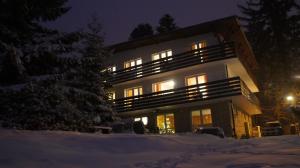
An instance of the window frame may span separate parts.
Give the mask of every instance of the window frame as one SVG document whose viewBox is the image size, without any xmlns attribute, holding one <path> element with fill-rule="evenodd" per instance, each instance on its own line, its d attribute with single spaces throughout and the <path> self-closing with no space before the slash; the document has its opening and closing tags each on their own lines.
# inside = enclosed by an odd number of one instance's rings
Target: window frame
<svg viewBox="0 0 300 168">
<path fill-rule="evenodd" d="M 194 42 L 192 46 L 192 50 L 199 50 L 199 49 L 207 47 L 207 40 L 202 40 Z M 203 43 L 204 45 L 205 46 L 200 48 L 199 45 L 200 44 Z M 197 48 L 194 47 L 197 46 Z"/>
<path fill-rule="evenodd" d="M 108 94 L 108 100 L 113 101 L 116 99 L 116 92 L 114 91 L 109 91 Z"/>
<path fill-rule="evenodd" d="M 123 64 L 124 69 L 133 68 L 140 65 L 142 65 L 143 62 L 141 57 L 134 59 L 127 60 L 129 61 L 124 61 L 124 66 Z M 137 61 L 140 60 L 141 60 L 141 64 L 139 64 L 137 65 Z M 133 67 L 131 64 L 133 61 L 135 65 Z M 126 67 L 126 64 L 129 63 L 129 67 Z"/>
<path fill-rule="evenodd" d="M 158 84 L 164 83 L 172 81 L 174 84 L 172 89 L 167 89 L 170 90 L 175 89 L 175 81 L 172 79 L 168 79 L 170 80 L 166 80 L 158 82 L 152 83 L 152 93 L 154 93 L 164 91 L 168 91 L 166 90 L 155 91 L 155 85 Z"/>
<path fill-rule="evenodd" d="M 131 97 L 143 95 L 143 87 L 141 86 L 136 86 L 134 87 L 125 88 L 124 91 L 124 98 L 130 98 Z M 127 96 L 127 90 L 131 90 L 133 94 L 132 96 Z M 134 95 L 134 89 L 138 89 L 138 95 Z M 142 92 L 140 92 L 141 89 Z"/>
<path fill-rule="evenodd" d="M 163 51 L 156 52 L 152 54 L 151 55 L 151 59 L 152 61 L 156 61 L 160 60 L 164 58 L 171 57 L 173 56 L 173 50 L 171 49 L 167 49 L 165 50 L 161 50 Z M 157 55 L 160 57 L 158 59 L 154 60 L 154 56 Z M 166 56 L 162 58 L 162 54 L 166 54 Z M 171 52 L 171 55 L 169 56 L 168 57 L 168 52 Z M 168 59 L 166 60 L 170 60 L 172 59 Z"/>
<path fill-rule="evenodd" d="M 195 74 L 186 76 L 185 79 L 185 86 L 189 86 L 188 83 L 188 78 L 196 77 L 197 80 L 197 84 L 196 85 L 200 84 L 198 82 L 198 76 L 205 76 L 205 82 L 203 83 L 207 83 L 208 82 L 207 78 L 208 80 L 207 75 L 206 73 L 198 73 L 200 74 Z M 194 85 L 189 85 L 192 86 Z M 203 84 L 202 82 L 201 84 Z"/>
<path fill-rule="evenodd" d="M 192 115 L 194 111 L 200 112 L 200 123 L 199 127 L 203 126 L 203 127 L 207 126 L 211 126 L 213 125 L 213 121 L 212 110 L 211 108 L 202 108 L 200 109 L 195 109 L 190 111 L 190 117 L 191 125 L 191 129 L 193 129 L 194 129 L 195 125 L 194 127 L 193 120 L 193 115 Z M 210 121 L 212 122 L 204 124 L 204 118 L 203 111 L 206 111 L 204 110 L 209 110 L 210 112 Z M 196 128 L 198 127 L 197 125 Z M 193 131 L 195 130 L 191 130 Z"/>
</svg>

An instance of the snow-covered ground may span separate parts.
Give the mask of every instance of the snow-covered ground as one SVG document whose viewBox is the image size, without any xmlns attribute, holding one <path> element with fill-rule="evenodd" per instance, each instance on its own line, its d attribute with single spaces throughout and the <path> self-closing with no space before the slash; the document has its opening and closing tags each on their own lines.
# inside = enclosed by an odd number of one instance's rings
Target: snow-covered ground
<svg viewBox="0 0 300 168">
<path fill-rule="evenodd" d="M 179 135 L 150 135 L 116 134 L 107 135 L 95 134 L 88 134 L 72 132 L 61 132 L 39 131 L 35 132 L 27 131 L 0 130 L 0 167 L 39 168 L 56 168 L 60 167 L 77 168 L 85 167 L 106 168 L 114 167 L 127 168 L 205 168 L 215 168 L 219 167 L 234 168 L 268 168 L 272 167 L 285 168 L 300 168 L 300 136 L 290 136 L 272 137 L 246 140 L 222 139 L 208 135 L 195 135 L 191 134 Z"/>
</svg>

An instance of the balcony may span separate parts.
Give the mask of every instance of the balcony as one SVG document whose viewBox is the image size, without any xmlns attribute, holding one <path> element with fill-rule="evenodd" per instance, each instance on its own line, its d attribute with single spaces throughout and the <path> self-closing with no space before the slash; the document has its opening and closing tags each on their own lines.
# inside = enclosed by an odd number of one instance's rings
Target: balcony
<svg viewBox="0 0 300 168">
<path fill-rule="evenodd" d="M 183 68 L 195 65 L 202 64 L 215 61 L 237 57 L 235 49 L 233 42 L 228 43 L 224 43 L 219 45 L 211 46 L 203 48 L 182 53 L 154 61 L 149 62 L 136 66 L 119 70 L 113 73 L 112 77 L 108 81 L 113 84 L 115 84 L 128 81 L 145 77 L 174 70 Z"/>
<path fill-rule="evenodd" d="M 251 93 L 247 87 L 239 77 L 232 78 L 210 82 L 202 84 L 189 86 L 170 90 L 163 91 L 147 94 L 131 97 L 119 99 L 115 100 L 115 109 L 118 113 L 135 111 L 139 110 L 152 109 L 165 106 L 177 105 L 195 102 L 199 102 L 204 101 L 221 98 L 240 95 L 249 100 L 249 101 L 255 104 L 259 103 L 255 96 Z"/>
</svg>

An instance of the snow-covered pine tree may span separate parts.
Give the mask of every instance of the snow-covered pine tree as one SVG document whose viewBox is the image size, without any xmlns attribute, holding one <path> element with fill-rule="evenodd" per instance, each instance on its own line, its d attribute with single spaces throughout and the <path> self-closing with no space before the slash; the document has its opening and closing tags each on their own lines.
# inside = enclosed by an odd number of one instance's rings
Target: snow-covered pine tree
<svg viewBox="0 0 300 168">
<path fill-rule="evenodd" d="M 109 52 L 104 49 L 103 43 L 103 39 L 101 33 L 101 26 L 94 17 L 93 20 L 88 26 L 88 30 L 82 33 L 83 37 L 77 47 L 79 50 L 76 58 L 71 57 L 67 63 L 69 68 L 64 74 L 63 82 L 62 85 L 65 91 L 66 95 L 68 99 L 77 109 L 81 114 L 79 120 L 88 121 L 85 125 L 91 127 L 94 125 L 108 124 L 114 120 L 111 105 L 108 100 L 106 89 L 110 86 L 105 82 L 107 79 L 109 74 L 100 70 L 104 69 L 103 64 L 104 60 L 108 58 Z"/>
<path fill-rule="evenodd" d="M 54 20 L 66 12 L 68 8 L 64 7 L 65 0 L 47 0 L 42 3 L 39 1 L 21 1 L 14 0 L 10 1 L 0 1 L 0 19 L 2 24 L 0 26 L 0 62 L 1 64 L 0 69 L 1 73 L 11 71 L 2 71 L 6 68 L 4 65 L 5 58 L 9 56 L 17 59 L 10 59 L 12 65 L 17 65 L 13 72 L 22 72 L 26 78 L 21 80 L 6 82 L 5 86 L 1 82 L 0 93 L 0 125 L 8 127 L 14 127 L 20 129 L 30 129 L 39 130 L 43 129 L 56 130 L 70 130 L 89 131 L 92 126 L 96 124 L 102 124 L 113 119 L 112 112 L 105 95 L 103 79 L 104 75 L 100 74 L 102 56 L 106 55 L 103 49 L 102 39 L 92 33 L 81 32 L 69 33 L 61 33 L 54 30 L 50 30 L 40 25 L 40 21 L 49 21 Z M 12 15 L 19 19 L 11 19 Z"/>
</svg>

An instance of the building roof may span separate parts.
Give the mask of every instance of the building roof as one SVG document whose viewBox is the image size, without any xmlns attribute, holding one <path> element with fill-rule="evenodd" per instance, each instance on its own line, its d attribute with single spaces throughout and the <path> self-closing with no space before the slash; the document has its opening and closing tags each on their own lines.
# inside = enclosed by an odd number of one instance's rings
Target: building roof
<svg viewBox="0 0 300 168">
<path fill-rule="evenodd" d="M 180 28 L 170 32 L 158 34 L 137 39 L 124 42 L 123 42 L 109 46 L 108 48 L 114 50 L 114 52 L 119 52 L 125 50 L 127 50 L 144 46 L 159 43 L 166 41 L 175 40 L 175 39 L 184 38 L 200 34 L 211 32 L 216 30 L 216 28 L 226 24 L 226 22 L 231 21 L 236 21 L 238 17 L 234 16 L 230 16 L 230 17 L 223 18 L 211 21 L 206 22 L 191 26 L 183 28 Z"/>
</svg>

